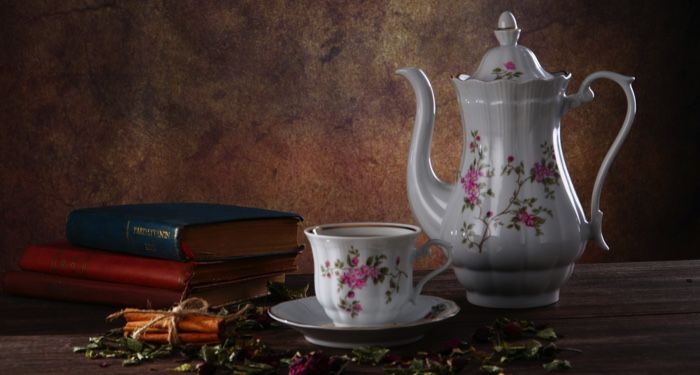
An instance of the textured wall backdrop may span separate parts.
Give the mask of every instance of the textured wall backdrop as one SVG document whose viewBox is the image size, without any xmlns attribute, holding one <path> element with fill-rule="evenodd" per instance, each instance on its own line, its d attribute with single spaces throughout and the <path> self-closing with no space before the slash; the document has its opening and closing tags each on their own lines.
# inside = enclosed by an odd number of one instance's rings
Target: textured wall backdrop
<svg viewBox="0 0 700 375">
<path fill-rule="evenodd" d="M 500 11 L 513 10 L 523 31 L 520 43 L 533 49 L 547 70 L 573 72 L 569 93 L 577 89 L 583 77 L 599 69 L 637 76 L 638 113 L 636 124 L 613 166 L 603 192 L 604 233 L 613 250 L 607 254 L 590 245 L 582 261 L 648 260 L 696 257 L 698 245 L 698 126 L 698 7 L 693 2 L 625 1 L 252 1 L 248 2 L 170 1 L 76 1 L 4 1 L 0 13 L 0 136 L 2 211 L 0 215 L 1 270 L 16 268 L 17 257 L 26 244 L 63 238 L 64 220 L 71 209 L 88 206 L 155 201 L 203 201 L 257 206 L 296 211 L 307 217 L 305 224 L 365 220 L 414 222 L 405 195 L 405 169 L 414 113 L 413 91 L 394 71 L 403 66 L 419 66 L 427 72 L 436 90 L 438 113 L 432 155 L 438 175 L 453 182 L 458 166 L 463 135 L 450 75 L 473 72 L 487 49 L 497 44 L 492 33 Z M 610 82 L 595 83 L 596 100 L 563 118 L 563 145 L 570 173 L 584 207 L 588 207 L 596 171 L 624 116 L 625 103 L 622 91 Z M 302 270 L 311 270 L 310 251 L 302 255 Z"/>
</svg>

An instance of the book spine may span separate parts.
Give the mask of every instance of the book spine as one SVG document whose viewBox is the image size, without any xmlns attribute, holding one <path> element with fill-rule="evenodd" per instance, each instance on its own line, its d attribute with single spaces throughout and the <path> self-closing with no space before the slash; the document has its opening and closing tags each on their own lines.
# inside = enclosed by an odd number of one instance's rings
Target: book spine
<svg viewBox="0 0 700 375">
<path fill-rule="evenodd" d="M 26 271 L 32 271 L 76 278 L 96 280 L 183 291 L 192 276 L 192 263 L 138 257 L 76 247 L 66 244 L 60 243 L 45 245 L 32 245 L 26 248 L 20 260 L 20 267 Z"/>
<path fill-rule="evenodd" d="M 135 219 L 131 219 L 106 213 L 92 213 L 76 210 L 69 215 L 66 226 L 66 236 L 73 245 L 102 249 L 148 257 L 183 261 L 189 258 L 180 250 L 179 237 L 179 228 L 172 225 Z"/>
<path fill-rule="evenodd" d="M 177 291 L 163 289 L 143 287 L 136 287 L 132 285 L 80 279 L 30 272 L 7 272 L 4 277 L 4 288 L 7 293 L 24 296 L 111 305 L 121 307 L 160 308 L 168 308 L 179 301 L 182 293 Z"/>
</svg>

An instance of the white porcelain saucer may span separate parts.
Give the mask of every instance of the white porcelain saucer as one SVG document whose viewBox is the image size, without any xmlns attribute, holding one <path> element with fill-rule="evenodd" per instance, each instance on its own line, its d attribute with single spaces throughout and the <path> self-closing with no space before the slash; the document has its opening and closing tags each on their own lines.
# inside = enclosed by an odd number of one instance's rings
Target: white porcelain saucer
<svg viewBox="0 0 700 375">
<path fill-rule="evenodd" d="M 327 316 L 315 297 L 310 297 L 281 303 L 271 308 L 268 314 L 274 319 L 302 333 L 308 342 L 323 346 L 337 348 L 354 348 L 360 346 L 381 346 L 385 347 L 402 345 L 420 340 L 431 326 L 455 316 L 461 309 L 452 301 L 433 296 L 420 295 L 417 299 L 415 304 L 407 303 L 403 308 L 396 322 L 380 326 L 362 327 L 336 327 Z"/>
</svg>

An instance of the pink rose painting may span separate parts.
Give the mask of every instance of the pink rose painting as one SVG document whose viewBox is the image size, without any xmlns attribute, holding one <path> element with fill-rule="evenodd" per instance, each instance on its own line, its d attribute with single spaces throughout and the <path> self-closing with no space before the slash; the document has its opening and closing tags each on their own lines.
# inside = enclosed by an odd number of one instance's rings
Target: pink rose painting
<svg viewBox="0 0 700 375">
<path fill-rule="evenodd" d="M 467 200 L 471 206 L 476 205 L 479 201 L 480 188 L 478 179 L 483 174 L 473 166 L 470 167 L 466 174 L 460 180 L 460 181 L 467 196 Z"/>
<path fill-rule="evenodd" d="M 517 214 L 517 218 L 520 222 L 529 227 L 534 227 L 537 223 L 538 219 L 536 215 L 530 214 L 524 209 L 523 209 Z"/>
<path fill-rule="evenodd" d="M 547 178 L 555 176 L 555 171 L 548 166 L 540 163 L 536 162 L 533 167 L 533 175 L 536 182 L 543 182 Z"/>
<path fill-rule="evenodd" d="M 340 283 L 347 285 L 351 289 L 361 289 L 365 284 L 366 278 L 356 269 L 351 269 L 342 273 L 340 279 Z"/>
<path fill-rule="evenodd" d="M 497 66 L 492 70 L 491 74 L 495 76 L 493 80 L 510 80 L 519 78 L 524 73 L 516 70 L 517 68 L 516 64 L 512 61 L 507 61 L 502 64 L 502 66 Z"/>
</svg>

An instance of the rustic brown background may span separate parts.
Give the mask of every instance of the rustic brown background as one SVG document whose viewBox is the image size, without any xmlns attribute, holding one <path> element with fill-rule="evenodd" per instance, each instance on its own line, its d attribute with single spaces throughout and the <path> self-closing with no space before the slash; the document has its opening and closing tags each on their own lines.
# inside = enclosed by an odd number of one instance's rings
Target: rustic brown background
<svg viewBox="0 0 700 375">
<path fill-rule="evenodd" d="M 13 269 L 23 246 L 63 237 L 65 216 L 74 208 L 99 205 L 162 201 L 203 201 L 248 205 L 295 211 L 305 216 L 305 224 L 365 220 L 414 222 L 405 195 L 405 170 L 414 112 L 413 91 L 394 71 L 403 66 L 419 66 L 427 72 L 437 93 L 438 116 L 432 155 L 438 175 L 452 181 L 458 167 L 462 131 L 449 76 L 460 72 L 473 73 L 486 50 L 496 44 L 492 32 L 501 10 L 513 10 L 523 30 L 521 43 L 534 51 L 548 71 L 572 71 L 571 93 L 588 73 L 604 69 L 637 76 L 638 114 L 634 129 L 613 166 L 603 192 L 604 230 L 612 251 L 607 254 L 590 245 L 582 261 L 652 260 L 697 257 L 699 221 L 698 186 L 698 59 L 697 6 L 689 1 L 487 1 L 373 1 L 369 2 L 273 1 L 227 2 L 110 1 L 4 2 L 0 10 L 0 136 L 2 211 L 0 215 L 1 269 Z M 623 118 L 625 107 L 623 92 L 610 82 L 595 83 L 596 101 L 569 114 L 563 119 L 563 140 L 568 166 L 584 207 L 588 207 L 596 171 Z M 311 270 L 310 251 L 302 257 L 302 270 Z"/>
</svg>

